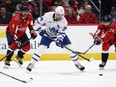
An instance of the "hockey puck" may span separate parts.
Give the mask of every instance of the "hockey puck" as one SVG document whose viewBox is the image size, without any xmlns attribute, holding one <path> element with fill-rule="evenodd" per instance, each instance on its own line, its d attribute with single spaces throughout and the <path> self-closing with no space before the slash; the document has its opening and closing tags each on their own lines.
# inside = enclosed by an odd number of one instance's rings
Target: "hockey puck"
<svg viewBox="0 0 116 87">
<path fill-rule="evenodd" d="M 103 74 L 99 74 L 99 76 L 103 76 Z"/>
<path fill-rule="evenodd" d="M 33 78 L 29 78 L 32 80 L 33 80 Z"/>
</svg>

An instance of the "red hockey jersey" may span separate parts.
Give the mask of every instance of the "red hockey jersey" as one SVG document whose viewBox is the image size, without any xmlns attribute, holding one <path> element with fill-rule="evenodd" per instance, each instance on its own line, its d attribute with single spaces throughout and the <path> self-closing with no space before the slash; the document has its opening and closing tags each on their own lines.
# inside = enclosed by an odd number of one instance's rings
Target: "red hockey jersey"
<svg viewBox="0 0 116 87">
<path fill-rule="evenodd" d="M 13 36 L 16 35 L 18 39 L 19 38 L 22 37 L 26 32 L 27 27 L 30 29 L 28 30 L 33 30 L 33 18 L 31 14 L 29 13 L 25 19 L 22 19 L 21 15 L 22 14 L 18 13 L 17 14 L 13 16 L 7 28 L 7 31 L 11 33 L 10 34 Z"/>
<path fill-rule="evenodd" d="M 109 26 L 105 27 L 103 24 L 99 24 L 98 26 L 98 30 L 100 30 L 100 32 L 96 35 L 98 36 L 102 38 L 103 38 L 104 42 L 108 42 L 110 40 L 114 38 L 114 34 L 116 34 L 116 23 L 112 22 Z"/>
</svg>

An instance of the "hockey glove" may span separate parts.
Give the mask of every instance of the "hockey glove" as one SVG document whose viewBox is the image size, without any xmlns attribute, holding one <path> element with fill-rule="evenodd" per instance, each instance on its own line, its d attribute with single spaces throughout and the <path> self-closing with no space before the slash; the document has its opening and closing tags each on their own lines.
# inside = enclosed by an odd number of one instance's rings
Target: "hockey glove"
<svg viewBox="0 0 116 87">
<path fill-rule="evenodd" d="M 31 32 L 31 38 L 34 39 L 37 37 L 37 33 L 33 30 Z"/>
<path fill-rule="evenodd" d="M 15 40 L 15 42 L 18 48 L 22 47 L 21 46 L 21 42 L 19 40 Z"/>
<path fill-rule="evenodd" d="M 58 39 L 57 37 L 56 44 L 56 45 L 62 48 L 63 48 L 63 38 L 59 37 Z"/>
<path fill-rule="evenodd" d="M 100 45 L 99 44 L 103 43 L 103 39 L 101 38 L 99 39 L 94 41 L 95 46 L 96 45 Z"/>
<path fill-rule="evenodd" d="M 21 43 L 16 34 L 14 36 L 14 40 L 16 44 L 16 45 L 19 49 L 21 45 Z"/>
</svg>

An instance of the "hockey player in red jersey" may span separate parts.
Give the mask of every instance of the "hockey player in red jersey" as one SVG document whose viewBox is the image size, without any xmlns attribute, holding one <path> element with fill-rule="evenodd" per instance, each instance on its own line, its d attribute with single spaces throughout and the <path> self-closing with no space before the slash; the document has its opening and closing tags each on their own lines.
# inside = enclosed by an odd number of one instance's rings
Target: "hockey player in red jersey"
<svg viewBox="0 0 116 87">
<path fill-rule="evenodd" d="M 31 14 L 30 15 L 29 10 L 27 6 L 23 5 L 20 7 L 20 12 L 13 16 L 6 30 L 6 35 L 8 43 L 8 47 L 9 47 L 7 51 L 7 56 L 5 61 L 5 65 L 4 68 L 9 68 L 11 59 L 12 55 L 13 57 L 14 51 L 15 49 L 16 51 L 16 49 L 21 47 L 21 48 L 18 52 L 15 61 L 16 59 L 16 62 L 20 65 L 24 64 L 23 63 L 22 58 L 23 58 L 25 53 L 30 50 L 30 41 L 28 41 L 28 37 L 26 33 L 27 26 L 29 28 L 31 37 L 33 39 L 35 39 L 37 35 L 38 34 L 34 31 L 33 26 L 33 18 Z M 23 43 L 24 45 L 22 47 L 21 46 Z"/>
<path fill-rule="evenodd" d="M 116 23 L 116 6 L 115 6 L 111 8 L 111 12 L 112 20 L 113 21 Z M 114 44 L 115 50 L 116 53 L 116 44 Z"/>
<path fill-rule="evenodd" d="M 108 58 L 109 54 L 108 50 L 109 51 L 110 46 L 116 44 L 116 24 L 112 21 L 112 17 L 109 15 L 107 15 L 103 17 L 103 22 L 102 23 L 98 25 L 98 28 L 96 32 L 95 33 L 93 39 L 94 37 L 94 42 L 97 46 L 98 45 L 102 43 L 102 53 L 101 58 L 102 56 L 102 62 L 99 66 L 100 71 L 102 68 L 103 70 L 105 65 L 106 65 Z"/>
</svg>

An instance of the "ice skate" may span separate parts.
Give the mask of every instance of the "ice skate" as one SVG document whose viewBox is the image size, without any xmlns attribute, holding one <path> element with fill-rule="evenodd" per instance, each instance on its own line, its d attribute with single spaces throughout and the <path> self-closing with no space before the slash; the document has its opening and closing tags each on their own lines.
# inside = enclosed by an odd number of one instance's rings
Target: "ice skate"
<svg viewBox="0 0 116 87">
<path fill-rule="evenodd" d="M 30 63 L 27 67 L 27 69 L 30 73 L 31 72 L 34 66 L 34 65 Z"/>
<path fill-rule="evenodd" d="M 10 61 L 9 60 L 5 60 L 5 63 L 3 64 L 5 64 L 3 68 L 8 69 L 10 66 Z"/>
<path fill-rule="evenodd" d="M 105 62 L 101 62 L 103 63 L 99 64 L 99 70 L 103 70 L 106 64 Z"/>
<path fill-rule="evenodd" d="M 80 64 L 75 64 L 75 66 L 80 70 L 82 71 L 86 68 Z"/>
<path fill-rule="evenodd" d="M 15 62 L 21 67 L 23 64 L 22 58 L 21 58 L 17 56 L 16 55 Z"/>
</svg>

